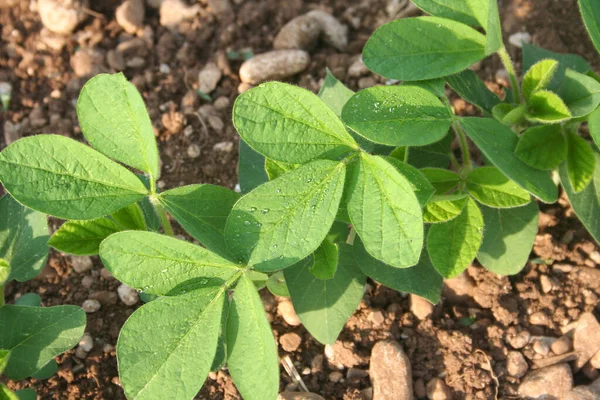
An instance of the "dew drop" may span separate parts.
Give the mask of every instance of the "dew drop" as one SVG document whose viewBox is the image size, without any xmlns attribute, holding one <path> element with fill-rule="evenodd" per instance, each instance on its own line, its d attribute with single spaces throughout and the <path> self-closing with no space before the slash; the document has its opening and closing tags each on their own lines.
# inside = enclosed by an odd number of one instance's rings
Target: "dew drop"
<svg viewBox="0 0 600 400">
<path fill-rule="evenodd" d="M 250 225 L 250 221 L 246 221 L 248 220 L 244 221 L 245 226 L 246 225 Z"/>
<path fill-rule="evenodd" d="M 164 269 L 160 272 L 163 273 L 167 273 L 168 271 L 168 269 Z"/>
<path fill-rule="evenodd" d="M 255 212 L 256 211 L 256 207 L 251 207 L 249 210 L 249 212 Z"/>
<path fill-rule="evenodd" d="M 276 192 L 277 193 L 281 193 L 281 189 L 277 189 Z"/>
<path fill-rule="evenodd" d="M 261 210 L 262 214 L 266 214 L 271 210 L 267 209 L 263 209 Z"/>
<path fill-rule="evenodd" d="M 276 244 L 274 244 L 273 247 L 275 249 L 279 246 Z"/>
</svg>

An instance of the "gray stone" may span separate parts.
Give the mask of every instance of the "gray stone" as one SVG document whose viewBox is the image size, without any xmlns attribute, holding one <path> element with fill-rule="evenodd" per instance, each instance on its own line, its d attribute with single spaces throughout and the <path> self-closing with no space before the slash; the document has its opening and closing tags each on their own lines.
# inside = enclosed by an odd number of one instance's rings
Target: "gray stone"
<svg viewBox="0 0 600 400">
<path fill-rule="evenodd" d="M 580 316 L 579 320 L 575 323 L 574 330 L 571 331 L 569 335 L 573 340 L 573 347 L 576 352 L 579 352 L 579 356 L 573 365 L 574 371 L 576 372 L 584 366 L 600 349 L 600 325 L 592 313 L 585 313 Z"/>
<path fill-rule="evenodd" d="M 82 307 L 83 311 L 87 313 L 92 313 L 97 312 L 101 307 L 101 303 L 97 300 L 88 299 L 83 302 Z"/>
<path fill-rule="evenodd" d="M 308 53 L 302 50 L 275 50 L 254 56 L 243 63 L 239 72 L 240 78 L 243 83 L 254 85 L 267 81 L 284 79 L 292 76 L 306 69 L 310 62 L 310 57 Z"/>
<path fill-rule="evenodd" d="M 71 256 L 71 264 L 72 266 L 74 271 L 78 273 L 82 273 L 90 270 L 93 266 L 93 262 L 90 256 Z"/>
<path fill-rule="evenodd" d="M 433 304 L 427 300 L 419 296 L 410 293 L 410 310 L 419 320 L 423 320 L 430 316 L 433 312 L 434 308 Z"/>
<path fill-rule="evenodd" d="M 135 305 L 139 300 L 139 296 L 138 292 L 134 289 L 124 284 L 122 284 L 118 287 L 117 292 L 119 297 L 123 303 L 129 306 Z"/>
<path fill-rule="evenodd" d="M 557 400 L 562 398 L 562 396 L 571 390 L 573 383 L 573 378 L 571 370 L 568 364 L 562 363 L 530 372 L 521 383 L 518 390 L 520 395 L 524 398 L 530 400 L 548 400 L 552 399 Z"/>
<path fill-rule="evenodd" d="M 115 17 L 117 22 L 128 34 L 135 34 L 143 29 L 143 25 L 145 12 L 144 0 L 126 0 L 115 10 Z"/>
<path fill-rule="evenodd" d="M 215 90 L 223 74 L 215 62 L 208 62 L 204 67 L 199 73 L 198 78 L 199 86 L 199 90 L 203 92 L 208 94 Z"/>
<path fill-rule="evenodd" d="M 376 343 L 371 352 L 370 371 L 370 376 L 373 387 L 373 400 L 386 400 L 390 399 L 401 400 L 413 400 L 412 375 L 410 361 L 400 345 L 396 342 L 392 341 L 381 341 Z"/>
<path fill-rule="evenodd" d="M 507 362 L 506 366 L 509 374 L 514 377 L 519 378 L 523 377 L 527 371 L 529 367 L 525 359 L 521 353 L 517 351 L 510 351 L 507 356 Z"/>
</svg>

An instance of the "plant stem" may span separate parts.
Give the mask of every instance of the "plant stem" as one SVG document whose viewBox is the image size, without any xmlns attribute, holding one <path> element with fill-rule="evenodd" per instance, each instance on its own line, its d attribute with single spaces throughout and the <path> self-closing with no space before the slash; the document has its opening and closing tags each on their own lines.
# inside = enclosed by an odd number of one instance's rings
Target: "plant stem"
<svg viewBox="0 0 600 400">
<path fill-rule="evenodd" d="M 0 306 L 1 306 L 5 304 L 4 293 L 4 286 L 0 286 Z"/>
<path fill-rule="evenodd" d="M 350 245 L 354 245 L 354 243 L 356 236 L 357 233 L 356 230 L 352 227 L 351 226 L 349 234 L 347 238 L 346 243 Z"/>
<path fill-rule="evenodd" d="M 160 222 L 165 234 L 169 236 L 174 237 L 174 233 L 170 222 L 166 212 L 160 202 L 153 196 L 149 198 L 151 202 L 154 207 L 156 213 L 159 218 Z"/>
<path fill-rule="evenodd" d="M 515 70 L 513 63 L 505 47 L 502 47 L 498 52 L 504 66 L 508 72 L 510 77 L 512 89 L 513 99 L 514 104 L 520 104 L 521 101 L 520 90 Z"/>
<path fill-rule="evenodd" d="M 458 137 L 462 155 L 463 161 L 463 171 L 470 172 L 472 167 L 470 153 L 468 143 L 466 137 L 466 135 L 461 127 L 459 122 L 455 121 L 452 126 Z"/>
</svg>

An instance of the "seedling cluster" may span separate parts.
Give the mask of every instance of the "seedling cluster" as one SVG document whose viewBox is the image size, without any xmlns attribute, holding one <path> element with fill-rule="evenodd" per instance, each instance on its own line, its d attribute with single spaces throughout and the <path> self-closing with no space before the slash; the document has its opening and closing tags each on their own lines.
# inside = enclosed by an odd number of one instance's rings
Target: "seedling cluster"
<svg viewBox="0 0 600 400">
<path fill-rule="evenodd" d="M 496 0 L 412 0 L 430 16 L 398 20 L 380 27 L 366 43 L 362 60 L 374 72 L 403 84 L 368 88 L 354 94 L 328 72 L 319 96 L 293 85 L 269 81 L 241 95 L 233 105 L 233 122 L 241 137 L 239 170 L 241 193 L 202 183 L 158 192 L 159 164 L 153 129 L 140 94 L 121 74 L 96 76 L 83 87 L 77 105 L 78 120 L 89 146 L 58 135 L 39 135 L 21 139 L 0 152 L 0 179 L 10 195 L 0 201 L 0 207 L 13 207 L 32 227 L 22 236 L 0 229 L 0 256 L 21 273 L 10 238 L 23 236 L 24 247 L 39 241 L 46 214 L 67 220 L 48 242 L 58 250 L 77 255 L 98 255 L 117 279 L 154 299 L 141 307 L 125 322 L 117 346 L 120 378 L 125 393 L 130 399 L 194 398 L 210 371 L 226 366 L 244 399 L 275 399 L 280 386 L 277 349 L 258 291 L 265 286 L 277 295 L 289 296 L 303 325 L 319 342 L 332 344 L 362 298 L 367 277 L 399 291 L 410 292 L 437 303 L 443 279 L 459 276 L 474 260 L 497 274 L 517 274 L 527 261 L 538 229 L 538 201 L 551 204 L 558 199 L 560 183 L 577 215 L 595 239 L 600 240 L 600 163 L 597 149 L 579 130 L 587 122 L 592 140 L 600 141 L 600 82 L 588 63 L 579 56 L 553 53 L 530 45 L 523 45 L 523 77 L 521 85 L 503 43 Z M 467 67 L 497 53 L 509 72 L 512 84 L 501 100 Z M 580 0 L 582 15 L 596 46 L 600 49 L 600 2 Z M 458 95 L 481 110 L 482 117 L 456 116 L 446 95 L 446 84 Z M 33 373 L 65 346 L 43 353 L 49 356 L 11 375 L 10 360 L 6 372 L 16 379 Z M 174 238 L 168 215 L 202 246 Z M 35 313 L 53 309 L 2 306 L 0 316 L 18 310 Z M 483 164 L 473 162 L 469 139 L 482 154 Z M 31 266 L 25 271 L 40 270 L 45 253 Z M 17 354 L 0 334 L 0 347 Z M 454 137 L 460 145 L 460 155 L 451 150 Z M 22 281 L 36 274 L 10 276 Z"/>
</svg>

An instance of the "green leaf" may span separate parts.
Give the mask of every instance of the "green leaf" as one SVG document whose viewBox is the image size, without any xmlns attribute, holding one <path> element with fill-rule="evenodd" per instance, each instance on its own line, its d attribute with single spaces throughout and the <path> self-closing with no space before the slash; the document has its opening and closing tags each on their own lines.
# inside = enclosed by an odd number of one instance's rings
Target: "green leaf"
<svg viewBox="0 0 600 400">
<path fill-rule="evenodd" d="M 339 257 L 338 252 L 338 246 L 327 239 L 325 239 L 313 255 L 314 261 L 309 268 L 309 270 L 313 277 L 323 280 L 327 280 L 333 278 L 336 273 L 336 270 L 338 266 L 338 261 Z"/>
<path fill-rule="evenodd" d="M 121 384 L 127 397 L 131 399 L 164 399 L 165 393 L 169 393 L 172 398 L 192 399 L 200 389 L 210 370 L 216 351 L 221 319 L 225 301 L 225 293 L 221 288 L 212 286 L 187 293 L 179 296 L 159 298 L 138 308 L 125 323 L 120 333 L 117 346 L 117 357 Z"/>
<path fill-rule="evenodd" d="M 361 241 L 357 238 L 354 245 L 354 252 L 357 264 L 363 272 L 369 277 L 388 287 L 401 292 L 407 292 L 415 294 L 425 298 L 434 304 L 439 301 L 443 282 L 443 278 L 433 266 L 425 249 L 423 249 L 418 263 L 413 267 L 401 269 L 390 266 L 372 257 L 365 249 Z"/>
<path fill-rule="evenodd" d="M 318 160 L 302 166 L 272 181 L 265 183 L 240 199 L 234 207 L 227 221 L 225 237 L 231 251 L 241 261 L 263 272 L 272 271 L 290 266 L 303 259 L 317 249 L 327 234 L 334 220 L 344 188 L 345 169 L 343 163 L 324 160 Z"/>
<path fill-rule="evenodd" d="M 337 158 L 350 151 L 358 149 L 358 145 L 347 132 L 343 124 L 331 109 L 324 104 L 316 95 L 304 89 L 292 85 L 276 82 L 268 82 L 246 92 L 239 96 L 234 104 L 233 115 L 234 124 L 240 135 L 251 147 L 267 157 L 279 161 L 290 163 L 304 163 L 317 158 Z"/>
<path fill-rule="evenodd" d="M 442 18 L 433 17 L 401 18 L 384 25 L 377 29 L 367 42 L 363 51 L 363 60 L 366 66 L 373 71 L 388 78 L 410 81 L 423 80 L 441 77 L 457 73 L 486 57 L 486 37 L 467 25 Z"/>
<path fill-rule="evenodd" d="M 7 365 L 10 358 L 10 351 L 8 350 L 4 350 L 0 349 L 0 373 L 1 375 L 4 371 Z"/>
<path fill-rule="evenodd" d="M 279 364 L 276 344 L 260 298 L 250 279 L 243 275 L 238 282 L 234 293 L 227 325 L 228 368 L 233 380 L 241 395 L 246 400 L 276 400 L 279 389 Z"/>
<path fill-rule="evenodd" d="M 421 147 L 412 147 L 408 149 L 407 162 L 417 168 L 431 167 L 440 168 L 447 168 L 450 163 L 450 155 L 452 142 L 455 136 L 449 133 L 443 138 L 443 139 L 433 144 Z"/>
<path fill-rule="evenodd" d="M 445 78 L 452 89 L 468 102 L 476 106 L 489 115 L 494 107 L 502 101 L 500 99 L 495 93 L 488 89 L 484 82 L 480 79 L 474 71 L 468 69 L 456 74 L 452 75 Z"/>
<path fill-rule="evenodd" d="M 100 247 L 100 256 L 106 268 L 119 280 L 129 286 L 150 294 L 163 295 L 175 295 L 189 291 L 196 287 L 208 285 L 216 278 L 225 280 L 233 275 L 239 270 L 239 266 L 212 253 L 204 248 L 181 240 L 151 232 L 133 231 L 126 231 L 113 234 L 103 241 Z"/>
<path fill-rule="evenodd" d="M 466 180 L 466 185 L 467 189 L 472 196 L 481 203 L 487 206 L 497 208 L 509 208 L 523 206 L 530 202 L 531 198 L 528 192 L 506 177 L 501 171 L 494 167 L 490 166 L 484 166 L 473 170 L 468 176 Z"/>
<path fill-rule="evenodd" d="M 600 52 L 600 5 L 597 1 L 593 0 L 579 0 L 579 5 L 580 9 L 585 25 L 590 36 L 597 50 Z"/>
<path fill-rule="evenodd" d="M 518 140 L 517 135 L 509 128 L 494 119 L 484 118 L 462 118 L 461 123 L 468 135 L 490 161 L 510 179 L 514 181 L 520 186 L 545 202 L 552 203 L 558 199 L 558 190 L 548 173 L 533 168 L 524 163 L 514 155 Z"/>
<path fill-rule="evenodd" d="M 435 196 L 428 202 L 423 211 L 423 219 L 425 223 L 439 223 L 448 221 L 460 215 L 466 204 L 469 196 L 465 194 L 455 194 L 457 195 L 441 196 Z"/>
<path fill-rule="evenodd" d="M 489 4 L 488 0 L 464 0 L 460 1 L 452 0 L 413 0 L 413 3 L 422 10 L 432 15 L 457 21 L 464 24 L 483 27 L 487 27 L 487 19 L 489 11 Z"/>
<path fill-rule="evenodd" d="M 546 90 L 542 90 L 534 93 L 530 98 L 528 103 L 529 109 L 526 114 L 526 118 L 531 121 L 534 122 L 547 124 L 563 122 L 571 118 L 572 116 L 567 106 L 561 98 L 555 93 Z"/>
<path fill-rule="evenodd" d="M 435 188 L 430 183 L 423 173 L 414 167 L 408 164 L 391 157 L 385 157 L 385 160 L 397 169 L 409 182 L 422 208 L 429 201 L 435 192 Z"/>
<path fill-rule="evenodd" d="M 491 55 L 503 47 L 502 30 L 497 0 L 486 0 L 487 2 L 488 8 L 486 25 L 482 25 L 486 31 L 486 55 Z"/>
<path fill-rule="evenodd" d="M 545 59 L 538 62 L 529 69 L 523 78 L 522 87 L 523 94 L 526 100 L 529 100 L 534 93 L 540 90 L 544 90 L 548 86 L 555 74 L 559 64 L 558 61 L 550 59 Z"/>
<path fill-rule="evenodd" d="M 283 271 L 285 275 L 294 308 L 304 327 L 320 342 L 324 344 L 333 344 L 347 321 L 352 315 L 358 306 L 363 296 L 366 277 L 359 269 L 354 258 L 352 246 L 345 244 L 339 244 L 339 262 L 333 276 L 329 279 L 325 280 L 317 278 L 310 272 L 306 262 L 298 264 Z"/>
<path fill-rule="evenodd" d="M 551 89 L 557 88 L 565 74 L 566 68 L 569 68 L 583 74 L 587 74 L 592 69 L 585 59 L 577 55 L 572 54 L 556 53 L 530 44 L 524 43 L 523 46 L 523 63 L 522 70 L 527 71 L 536 63 L 544 59 L 552 59 L 558 61 L 559 65 L 554 77 L 548 87 Z"/>
<path fill-rule="evenodd" d="M 538 229 L 539 208 L 535 202 L 531 202 L 525 206 L 507 209 L 500 209 L 483 206 L 481 208 L 485 225 L 485 234 L 477 255 L 479 262 L 488 270 L 501 275 L 512 275 L 518 273 L 526 264 L 533 246 Z"/>
<path fill-rule="evenodd" d="M 15 305 L 39 307 L 41 304 L 41 297 L 36 293 L 27 293 L 15 300 Z"/>
<path fill-rule="evenodd" d="M 290 164 L 277 161 L 270 159 L 265 159 L 265 169 L 269 178 L 269 180 L 273 180 L 286 173 L 297 168 L 300 165 L 296 164 Z"/>
<path fill-rule="evenodd" d="M 147 226 L 144 215 L 142 209 L 138 203 L 134 203 L 123 208 L 112 214 L 111 213 L 111 218 L 115 221 L 120 225 L 121 229 L 126 230 L 126 229 L 133 230 L 147 230 Z"/>
<path fill-rule="evenodd" d="M 37 393 L 32 389 L 20 389 L 22 390 L 18 390 L 14 393 L 17 395 L 18 400 L 37 400 Z"/>
<path fill-rule="evenodd" d="M 0 258 L 0 287 L 4 285 L 8 279 L 10 275 L 11 271 L 10 265 L 5 260 Z"/>
<path fill-rule="evenodd" d="M 453 171 L 445 169 L 437 168 L 424 168 L 420 170 L 420 171 L 434 188 L 436 194 L 440 195 L 448 192 L 456 188 L 461 181 L 461 179 L 459 175 Z"/>
<path fill-rule="evenodd" d="M 334 243 L 346 242 L 349 234 L 349 227 L 348 223 L 337 221 L 335 221 L 332 226 L 327 236 L 327 239 Z"/>
<path fill-rule="evenodd" d="M 19 398 L 16 393 L 15 393 L 3 384 L 0 384 L 0 400 L 19 400 Z"/>
<path fill-rule="evenodd" d="M 405 82 L 404 85 L 408 86 L 417 87 L 424 89 L 436 96 L 438 98 L 445 97 L 445 80 L 442 78 L 436 78 L 434 79 L 425 80 L 421 81 Z"/>
<path fill-rule="evenodd" d="M 265 157 L 250 147 L 244 140 L 240 139 L 239 146 L 239 150 L 238 173 L 240 189 L 243 194 L 248 193 L 249 192 L 263 183 L 269 181 L 269 178 L 265 169 Z"/>
<path fill-rule="evenodd" d="M 600 83 L 593 78 L 567 68 L 563 81 L 558 89 L 557 93 L 567 106 L 574 118 L 586 116 L 596 109 L 600 104 Z"/>
<path fill-rule="evenodd" d="M 328 67 L 326 69 L 326 75 L 322 86 L 319 91 L 318 96 L 321 100 L 331 108 L 338 117 L 341 117 L 343 107 L 346 103 L 354 94 L 354 92 L 348 88 L 332 74 Z"/>
<path fill-rule="evenodd" d="M 94 255 L 98 254 L 101 242 L 106 238 L 112 234 L 122 230 L 115 221 L 109 218 L 98 218 L 100 219 L 79 221 L 74 220 L 65 222 L 51 237 L 48 244 L 58 250 L 69 254 L 80 255 Z"/>
<path fill-rule="evenodd" d="M 492 110 L 492 116 L 499 121 L 508 126 L 515 125 L 519 124 L 525 120 L 526 115 L 527 111 L 527 107 L 524 103 L 516 106 L 506 103 L 500 103 L 495 106 Z"/>
<path fill-rule="evenodd" d="M 567 150 L 566 142 L 562 133 L 562 127 L 559 125 L 542 125 L 527 129 L 522 135 L 515 150 L 515 155 L 526 164 L 534 168 L 544 170 L 551 170 L 557 168 L 560 164 L 565 159 Z"/>
<path fill-rule="evenodd" d="M 17 380 L 23 379 L 39 370 L 56 356 L 76 345 L 84 333 L 86 321 L 85 313 L 80 307 L 72 306 L 36 307 L 11 305 L 0 306 L 0 349 L 10 350 L 11 354 L 5 373 L 10 379 Z"/>
<path fill-rule="evenodd" d="M 465 207 L 459 216 L 448 222 L 432 225 L 429 231 L 427 241 L 427 250 L 430 256 L 431 261 L 434 266 L 445 278 L 449 279 L 457 276 L 465 270 L 475 258 L 482 241 L 484 222 L 481 212 L 474 200 L 469 199 Z"/>
<path fill-rule="evenodd" d="M 109 214 L 143 198 L 148 192 L 141 181 L 131 172 L 89 147 L 63 136 L 44 134 L 20 139 L 3 150 L 0 154 L 0 175 L 7 191 L 21 203 L 33 209 L 64 219 L 93 219 Z"/>
<path fill-rule="evenodd" d="M 596 159 L 592 148 L 588 142 L 575 133 L 569 132 L 566 134 L 567 144 L 567 148 L 566 165 L 570 182 L 575 192 L 581 192 L 590 182 L 593 176 L 595 168 L 595 163 Z"/>
<path fill-rule="evenodd" d="M 420 146 L 430 144 L 441 140 L 447 133 L 452 121 L 452 116 L 443 104 L 436 96 L 425 89 L 416 86 L 403 85 L 399 86 L 377 86 L 362 90 L 352 97 L 345 105 L 342 112 L 342 119 L 350 128 L 371 141 L 393 146 Z"/>
<path fill-rule="evenodd" d="M 588 119 L 588 125 L 591 137 L 597 146 L 600 146 L 600 107 L 595 110 L 595 111 L 591 113 Z"/>
<path fill-rule="evenodd" d="M 189 185 L 169 190 L 160 194 L 158 199 L 163 206 L 181 225 L 190 235 L 199 241 L 210 250 L 226 258 L 232 257 L 224 238 L 224 232 L 227 219 L 234 205 L 239 200 L 240 195 L 228 189 L 212 185 L 205 184 L 201 185 Z"/>
<path fill-rule="evenodd" d="M 30 376 L 38 380 L 44 380 L 48 379 L 56 374 L 58 370 L 58 366 L 55 360 L 51 359 L 44 367 L 37 371 L 33 374 Z"/>
<path fill-rule="evenodd" d="M 423 242 L 423 228 L 421 207 L 409 181 L 396 170 L 391 164 L 381 157 L 361 153 L 358 159 L 348 166 L 348 211 L 352 224 L 363 241 L 368 252 L 375 257 L 395 267 L 402 268 L 415 265 L 418 261 Z"/>
<path fill-rule="evenodd" d="M 48 225 L 46 215 L 24 207 L 9 195 L 4 195 L 0 200 L 0 258 L 4 259 L 10 266 L 11 272 L 7 280 L 16 280 L 20 282 L 24 282 L 37 276 L 46 263 L 48 251 Z"/>
<path fill-rule="evenodd" d="M 88 81 L 82 89 L 77 102 L 77 113 L 83 134 L 88 142 L 99 151 L 109 157 L 145 172 L 151 174 L 154 179 L 158 179 L 159 175 L 158 151 L 151 121 L 142 98 L 135 86 L 126 80 L 122 73 L 116 74 L 99 74 Z"/>
<path fill-rule="evenodd" d="M 277 272 L 269 277 L 266 285 L 269 291 L 273 294 L 277 296 L 286 297 L 290 296 L 285 279 L 284 275 L 283 270 Z"/>
<path fill-rule="evenodd" d="M 561 183 L 572 207 L 575 213 L 591 235 L 593 236 L 596 242 L 600 243 L 600 155 L 594 152 L 595 162 L 595 168 L 591 183 L 578 193 L 574 190 L 569 178 L 566 163 L 562 164 L 559 170 Z"/>
</svg>

